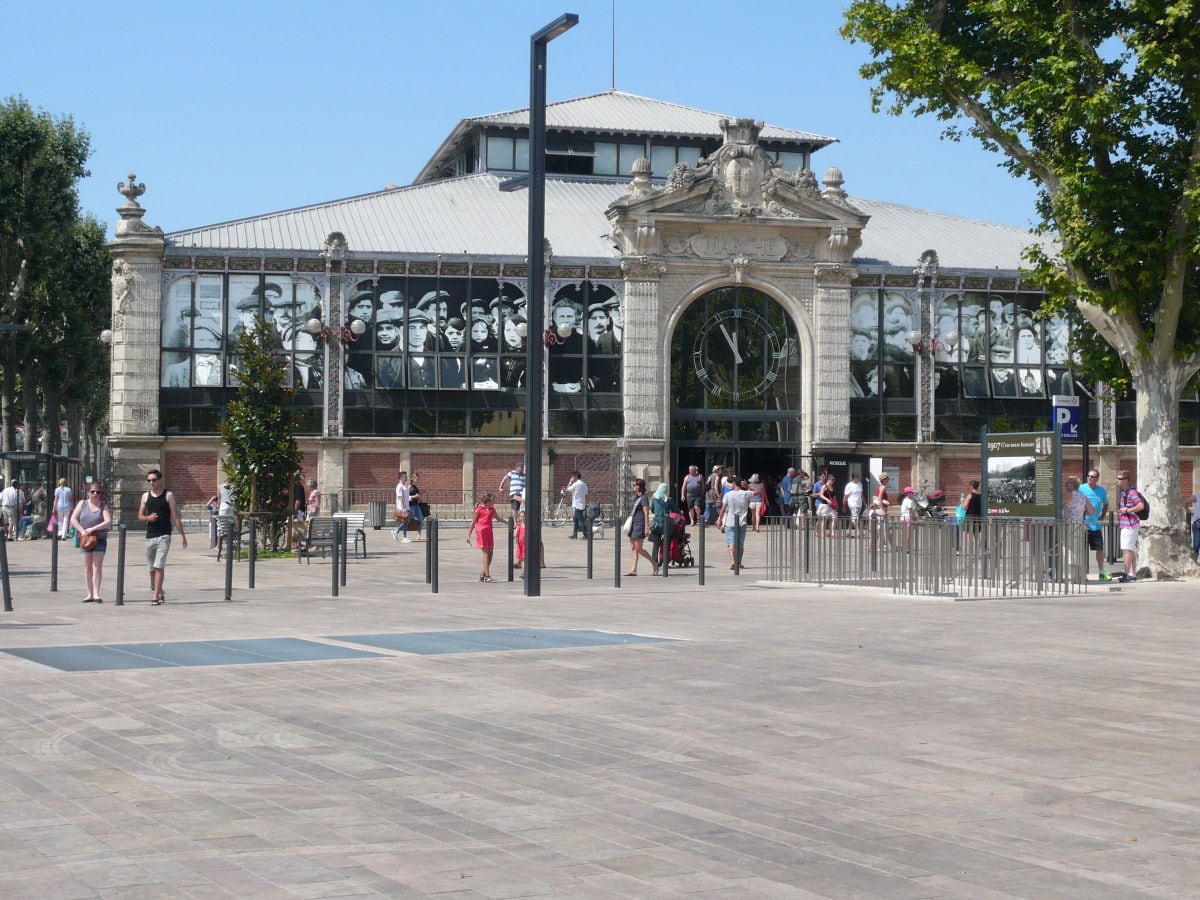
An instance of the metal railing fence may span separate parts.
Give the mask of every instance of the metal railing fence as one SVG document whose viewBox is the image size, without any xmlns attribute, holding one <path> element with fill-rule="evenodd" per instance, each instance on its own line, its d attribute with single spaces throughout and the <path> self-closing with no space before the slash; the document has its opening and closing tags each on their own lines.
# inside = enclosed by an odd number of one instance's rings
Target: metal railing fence
<svg viewBox="0 0 1200 900">
<path fill-rule="evenodd" d="M 952 519 L 903 522 L 893 519 L 864 519 L 856 533 L 842 520 L 830 521 L 808 515 L 766 522 L 766 579 L 781 582 L 866 585 L 889 589 L 898 594 L 970 598 L 1068 595 L 1085 592 L 1086 537 L 1081 523 L 999 518 L 956 525 Z"/>
<path fill-rule="evenodd" d="M 421 487 L 420 499 L 431 507 L 431 512 L 444 523 L 450 521 L 470 521 L 478 498 L 473 492 Z M 347 489 L 336 493 L 339 512 L 368 513 L 368 504 L 374 501 L 387 503 L 386 521 L 390 523 L 395 494 L 394 487 L 363 489 Z M 563 524 L 569 527 L 572 520 L 571 501 L 565 497 L 560 508 L 560 490 L 549 489 L 542 492 L 543 525 L 552 526 Z M 589 492 L 587 503 L 589 510 L 599 504 L 601 514 L 607 522 L 614 512 L 609 492 L 593 490 Z M 503 514 L 508 508 L 508 498 L 499 491 L 493 491 L 496 497 L 496 504 Z"/>
</svg>

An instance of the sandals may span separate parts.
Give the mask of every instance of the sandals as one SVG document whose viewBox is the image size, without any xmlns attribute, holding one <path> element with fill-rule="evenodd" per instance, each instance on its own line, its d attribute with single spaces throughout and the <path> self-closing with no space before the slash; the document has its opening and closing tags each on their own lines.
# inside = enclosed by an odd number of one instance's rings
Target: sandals
<svg viewBox="0 0 1200 900">
<path fill-rule="evenodd" d="M 165 601 L 165 594 L 160 596 L 154 597 L 151 601 L 151 605 L 162 605 Z"/>
<path fill-rule="evenodd" d="M 495 579 L 489 575 L 485 575 L 481 574 L 480 579 L 481 582 L 490 583 L 495 583 Z"/>
</svg>

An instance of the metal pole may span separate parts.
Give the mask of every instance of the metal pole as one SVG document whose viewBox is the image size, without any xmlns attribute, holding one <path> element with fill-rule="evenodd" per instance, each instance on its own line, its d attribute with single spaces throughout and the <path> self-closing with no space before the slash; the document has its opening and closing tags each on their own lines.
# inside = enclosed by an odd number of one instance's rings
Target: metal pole
<svg viewBox="0 0 1200 900">
<path fill-rule="evenodd" d="M 664 514 L 663 539 L 661 546 L 662 552 L 662 558 L 660 563 L 662 577 L 668 577 L 668 573 L 670 561 L 670 545 L 673 533 L 673 521 L 669 511 Z"/>
<path fill-rule="evenodd" d="M 7 537 L 4 528 L 0 528 L 0 582 L 2 582 L 3 603 L 5 612 L 12 612 L 13 608 L 11 590 L 9 565 L 7 553 Z"/>
<path fill-rule="evenodd" d="M 706 522 L 703 515 L 699 519 L 697 564 L 698 566 L 698 583 L 701 587 L 705 585 L 705 536 Z"/>
<path fill-rule="evenodd" d="M 431 592 L 436 595 L 439 591 L 438 562 L 439 522 L 435 516 L 428 520 L 429 524 L 426 539 L 430 545 L 428 549 L 430 561 L 430 578 Z"/>
<path fill-rule="evenodd" d="M 118 539 L 117 570 L 116 583 L 116 594 L 115 605 L 124 606 L 124 587 L 126 552 L 127 526 L 119 523 L 117 527 Z"/>
<path fill-rule="evenodd" d="M 255 589 L 256 558 L 257 554 L 257 519 L 251 516 L 249 526 L 248 569 L 248 588 Z"/>
<path fill-rule="evenodd" d="M 427 584 L 433 584 L 433 542 L 432 533 L 434 528 L 431 519 L 426 527 L 425 570 L 425 580 Z"/>
<path fill-rule="evenodd" d="M 58 562 L 59 558 L 58 547 L 58 538 L 56 534 L 52 532 L 49 535 L 51 547 L 50 550 L 50 592 L 57 592 L 58 588 Z M 59 527 L 56 521 L 56 530 Z"/>
<path fill-rule="evenodd" d="M 333 539 L 331 549 L 331 575 L 332 579 L 331 594 L 335 598 L 339 596 L 339 557 L 341 546 L 340 528 L 335 519 L 333 530 Z"/>
<path fill-rule="evenodd" d="M 588 524 L 585 535 L 586 543 L 586 578 L 591 581 L 593 577 L 593 560 L 595 520 L 594 516 L 588 516 L 586 520 Z"/>
<path fill-rule="evenodd" d="M 568 12 L 531 35 L 529 155 L 528 264 L 528 291 L 526 309 L 528 324 L 526 375 L 527 382 L 525 459 L 526 467 L 525 499 L 526 520 L 525 596 L 536 597 L 541 595 L 542 497 L 542 446 L 544 387 L 545 225 L 545 159 L 547 43 L 578 23 L 578 16 Z"/>
<path fill-rule="evenodd" d="M 233 523 L 227 531 L 225 538 L 226 551 L 225 591 L 224 600 L 228 602 L 232 601 L 233 557 L 235 551 L 235 539 L 236 523 Z"/>
<path fill-rule="evenodd" d="M 618 589 L 621 585 L 621 550 L 620 537 L 625 537 L 622 527 L 622 522 L 619 511 L 614 516 L 614 587 Z"/>
<path fill-rule="evenodd" d="M 347 563 L 349 554 L 347 544 L 349 539 L 348 526 L 348 521 L 343 517 L 339 519 L 336 527 L 337 533 L 337 540 L 339 547 L 339 565 L 338 570 L 340 586 L 346 586 L 347 582 Z"/>
<path fill-rule="evenodd" d="M 514 579 L 514 557 L 515 535 L 515 517 L 510 515 L 508 518 L 508 526 L 507 549 L 508 553 L 507 568 L 507 580 L 511 583 Z M 527 541 L 526 546 L 529 546 Z M 526 534 L 528 537 L 528 530 Z"/>
</svg>

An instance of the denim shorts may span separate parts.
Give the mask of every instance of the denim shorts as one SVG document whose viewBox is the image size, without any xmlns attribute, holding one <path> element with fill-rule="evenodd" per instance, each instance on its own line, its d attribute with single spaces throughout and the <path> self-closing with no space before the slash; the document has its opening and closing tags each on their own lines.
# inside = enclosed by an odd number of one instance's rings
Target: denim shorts
<svg viewBox="0 0 1200 900">
<path fill-rule="evenodd" d="M 165 568 L 166 560 L 171 543 L 171 535 L 165 535 L 146 539 L 146 555 L 150 570 Z"/>
</svg>

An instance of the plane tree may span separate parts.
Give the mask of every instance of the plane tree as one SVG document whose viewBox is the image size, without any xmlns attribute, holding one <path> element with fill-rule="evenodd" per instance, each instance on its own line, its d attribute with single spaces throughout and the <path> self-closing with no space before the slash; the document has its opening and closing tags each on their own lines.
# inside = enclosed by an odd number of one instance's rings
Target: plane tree
<svg viewBox="0 0 1200 900">
<path fill-rule="evenodd" d="M 847 9 L 842 36 L 869 46 L 873 57 L 860 70 L 872 83 L 873 107 L 897 115 L 930 115 L 944 123 L 944 138 L 972 139 L 999 155 L 1012 176 L 1036 183 L 1039 230 L 1057 237 L 1057 254 L 1030 248 L 1026 260 L 1049 294 L 1048 306 L 1063 308 L 1090 327 L 1079 330 L 1079 368 L 1084 377 L 1135 390 L 1138 487 L 1151 502 L 1151 518 L 1143 524 L 1138 563 L 1163 576 L 1195 570 L 1180 513 L 1179 404 L 1200 369 L 1200 6 L 1191 0 L 854 0 Z"/>
</svg>

